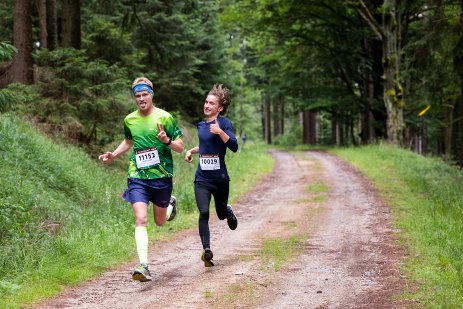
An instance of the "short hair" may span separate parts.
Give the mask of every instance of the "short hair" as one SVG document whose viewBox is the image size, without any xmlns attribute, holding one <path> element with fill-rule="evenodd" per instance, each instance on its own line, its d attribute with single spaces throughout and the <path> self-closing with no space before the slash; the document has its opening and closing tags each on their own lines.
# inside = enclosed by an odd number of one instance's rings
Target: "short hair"
<svg viewBox="0 0 463 309">
<path fill-rule="evenodd" d="M 152 88 L 153 88 L 153 84 L 152 83 L 148 78 L 144 77 L 139 77 L 137 78 L 133 81 L 132 85 L 131 89 L 132 88 L 137 85 L 140 84 L 146 84 L 150 86 Z"/>
<path fill-rule="evenodd" d="M 231 103 L 231 97 L 230 99 L 229 89 L 225 87 L 221 84 L 215 84 L 211 90 L 209 91 L 208 95 L 213 95 L 219 98 L 219 104 L 223 107 L 222 111 L 220 113 L 221 115 L 225 114 L 228 108 Z"/>
</svg>

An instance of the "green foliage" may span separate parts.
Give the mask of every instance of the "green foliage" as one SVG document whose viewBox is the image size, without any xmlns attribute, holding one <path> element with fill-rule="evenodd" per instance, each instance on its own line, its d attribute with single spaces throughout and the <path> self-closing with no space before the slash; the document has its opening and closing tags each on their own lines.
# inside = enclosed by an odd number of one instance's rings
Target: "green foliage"
<svg viewBox="0 0 463 309">
<path fill-rule="evenodd" d="M 17 51 L 17 49 L 12 45 L 8 42 L 0 42 L 0 62 L 10 60 Z"/>
<path fill-rule="evenodd" d="M 458 77 L 455 60 L 455 48 L 458 43 L 458 17 L 461 13 L 459 9 L 452 5 L 433 7 L 423 15 L 419 21 L 410 25 L 407 38 L 407 43 L 404 47 L 404 66 L 403 75 L 405 80 L 414 80 L 414 91 L 407 95 L 407 103 L 408 107 L 405 111 L 406 118 L 409 129 L 422 133 L 424 131 L 428 132 L 428 144 L 430 152 L 436 153 L 445 133 L 445 129 L 453 125 L 452 121 L 449 117 L 456 103 L 459 99 L 461 83 Z M 419 117 L 418 113 L 425 108 L 430 103 L 431 108 L 423 117 Z"/>
<path fill-rule="evenodd" d="M 121 123 L 122 119 L 133 107 L 129 90 L 130 82 L 124 78 L 125 72 L 116 65 L 109 65 L 102 60 L 90 61 L 83 50 L 65 49 L 59 49 L 51 52 L 46 50 L 37 51 L 34 57 L 39 69 L 39 80 L 33 87 L 40 93 L 41 98 L 32 104 L 28 112 L 37 118 L 39 122 L 46 123 L 54 135 L 62 135 L 75 141 L 86 144 L 93 143 L 101 144 L 122 131 L 121 126 L 115 126 L 114 123 Z M 32 102 L 24 102 L 28 105 Z"/>
<path fill-rule="evenodd" d="M 109 65 L 117 64 L 120 67 L 126 68 L 131 74 L 142 70 L 143 66 L 141 63 L 142 54 L 136 50 L 131 41 L 132 33 L 125 31 L 113 22 L 107 20 L 101 16 L 90 15 L 90 20 L 85 25 L 88 29 L 84 32 L 82 46 L 86 51 L 86 55 L 89 59 L 103 61 Z"/>
<path fill-rule="evenodd" d="M 0 112 L 4 112 L 9 109 L 14 102 L 14 98 L 13 94 L 9 91 L 4 89 L 0 89 Z M 4 61 L 10 60 L 17 51 L 17 49 L 8 42 L 0 42 L 0 63 Z"/>
<path fill-rule="evenodd" d="M 13 8 L 14 0 L 5 0 L 0 2 L 0 41 L 4 41 L 5 40 L 9 41 L 13 41 Z"/>
<path fill-rule="evenodd" d="M 34 87 L 24 85 L 25 84 L 14 83 L 9 85 L 1 91 L 5 93 L 6 103 L 3 110 L 4 112 L 13 111 L 18 113 L 21 115 L 27 115 L 29 110 L 34 110 L 35 106 L 34 104 L 37 104 L 41 98 L 39 94 Z"/>
<path fill-rule="evenodd" d="M 302 139 L 302 129 L 300 126 L 296 125 L 292 125 L 289 123 L 287 124 L 291 125 L 286 129 L 284 134 L 282 135 L 276 136 L 274 139 L 274 144 L 276 145 L 288 147 L 295 147 L 301 143 Z"/>
<path fill-rule="evenodd" d="M 231 120 L 235 130 L 235 134 L 239 135 L 243 132 L 245 132 L 249 141 L 255 141 L 257 142 L 262 140 L 262 130 L 260 105 L 256 103 L 260 101 L 260 92 L 249 87 L 240 87 L 235 90 L 234 88 L 231 89 L 232 93 L 232 102 L 231 107 L 227 113 L 227 115 Z"/>
<path fill-rule="evenodd" d="M 15 101 L 15 97 L 12 92 L 6 89 L 1 89 L 0 92 L 0 113 L 9 110 L 14 103 Z"/>
<path fill-rule="evenodd" d="M 227 84 L 227 81 L 220 80 L 223 64 L 228 60 L 221 58 L 224 47 L 224 35 L 219 30 L 217 26 L 218 7 L 214 1 L 183 1 L 151 0 L 141 4 L 135 2 L 119 8 L 123 27 L 131 33 L 131 41 L 137 52 L 138 73 L 132 69 L 130 79 L 141 74 L 146 76 L 154 82 L 155 90 L 155 100 L 158 105 L 168 110 L 181 110 L 190 117 L 196 117 L 202 109 L 198 102 L 202 102 L 203 97 L 213 84 L 220 81 Z M 100 42 L 89 37 L 97 46 Z M 93 29 L 101 29 L 101 26 L 93 25 Z M 106 37 L 115 37 L 106 31 Z M 107 47 L 102 44 L 100 48 L 104 50 Z M 121 46 L 126 46 L 123 40 Z"/>
<path fill-rule="evenodd" d="M 294 113 L 304 110 L 322 112 L 326 115 L 335 114 L 339 122 L 350 125 L 352 116 L 362 111 L 360 86 L 364 80 L 360 67 L 365 67 L 368 61 L 361 52 L 358 43 L 364 35 L 363 30 L 354 20 L 357 13 L 346 5 L 333 1 L 321 3 L 316 1 L 297 2 L 291 1 L 244 1 L 237 3 L 232 1 L 221 1 L 224 11 L 221 15 L 221 21 L 238 39 L 244 41 L 246 51 L 242 56 L 245 61 L 244 69 L 246 81 L 268 95 L 274 109 L 284 101 L 286 114 L 280 116 L 291 122 Z M 277 137 L 272 140 L 280 144 L 285 137 Z"/>
<path fill-rule="evenodd" d="M 461 223 L 463 219 L 463 191 L 461 187 L 463 180 L 463 171 L 447 164 L 440 159 L 426 158 L 408 151 L 384 145 L 366 147 L 334 150 L 335 152 L 354 164 L 373 181 L 393 210 L 394 224 L 399 229 L 402 242 L 408 252 L 409 258 L 405 259 L 406 267 L 402 270 L 408 273 L 413 281 L 410 285 L 411 289 L 404 297 L 410 297 L 427 308 L 457 308 L 463 303 L 463 261 L 461 254 L 463 247 L 463 227 Z M 413 291 L 415 287 L 419 287 L 417 291 Z"/>
</svg>

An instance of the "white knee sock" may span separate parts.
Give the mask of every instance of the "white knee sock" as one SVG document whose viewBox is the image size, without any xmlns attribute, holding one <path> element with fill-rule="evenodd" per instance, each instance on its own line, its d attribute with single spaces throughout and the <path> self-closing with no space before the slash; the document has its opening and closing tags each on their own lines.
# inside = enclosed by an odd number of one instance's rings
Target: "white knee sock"
<svg viewBox="0 0 463 309">
<path fill-rule="evenodd" d="M 139 256 L 140 263 L 143 263 L 148 264 L 148 235 L 146 226 L 136 226 L 135 229 L 135 238 L 138 256 Z"/>
</svg>

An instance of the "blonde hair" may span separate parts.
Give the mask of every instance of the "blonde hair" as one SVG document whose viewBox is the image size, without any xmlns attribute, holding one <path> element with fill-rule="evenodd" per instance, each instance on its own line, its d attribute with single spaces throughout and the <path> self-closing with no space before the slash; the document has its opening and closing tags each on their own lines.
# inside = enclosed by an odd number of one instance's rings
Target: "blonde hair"
<svg viewBox="0 0 463 309">
<path fill-rule="evenodd" d="M 135 79 L 132 84 L 132 88 L 137 85 L 140 84 L 146 84 L 150 86 L 152 88 L 153 88 L 153 84 L 152 83 L 148 78 L 144 77 L 139 77 Z"/>
<path fill-rule="evenodd" d="M 211 90 L 209 91 L 208 95 L 213 95 L 219 98 L 219 104 L 223 107 L 222 111 L 220 113 L 221 115 L 225 114 L 228 108 L 231 103 L 231 97 L 230 99 L 229 89 L 225 87 L 221 84 L 215 84 Z"/>
</svg>

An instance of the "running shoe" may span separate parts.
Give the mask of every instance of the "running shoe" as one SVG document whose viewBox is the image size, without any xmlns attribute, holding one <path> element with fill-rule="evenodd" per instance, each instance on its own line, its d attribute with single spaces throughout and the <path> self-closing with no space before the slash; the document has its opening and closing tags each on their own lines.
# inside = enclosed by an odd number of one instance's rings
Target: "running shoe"
<svg viewBox="0 0 463 309">
<path fill-rule="evenodd" d="M 231 230 L 235 230 L 237 228 L 238 222 L 236 216 L 235 216 L 233 211 L 231 205 L 227 205 L 228 214 L 227 219 L 227 221 L 228 225 Z"/>
<path fill-rule="evenodd" d="M 142 263 L 135 268 L 132 275 L 132 279 L 137 281 L 144 282 L 151 281 L 151 275 L 147 264 Z"/>
<path fill-rule="evenodd" d="M 170 210 L 170 214 L 168 214 L 168 216 L 167 221 L 171 221 L 175 218 L 177 211 L 176 203 L 176 198 L 175 196 L 171 196 L 170 201 L 170 203 L 168 207 L 168 213 Z"/>
<path fill-rule="evenodd" d="M 206 249 L 202 251 L 201 259 L 204 263 L 205 267 L 210 267 L 214 266 L 214 264 L 212 260 L 213 256 L 213 254 L 211 250 L 210 249 Z"/>
</svg>

